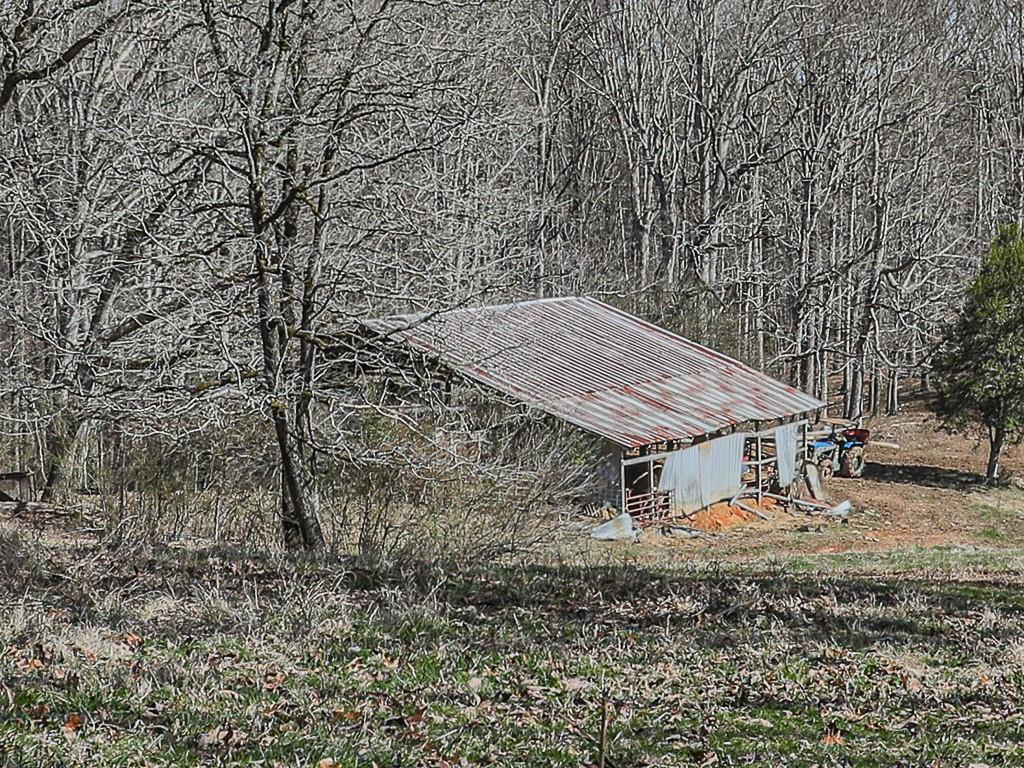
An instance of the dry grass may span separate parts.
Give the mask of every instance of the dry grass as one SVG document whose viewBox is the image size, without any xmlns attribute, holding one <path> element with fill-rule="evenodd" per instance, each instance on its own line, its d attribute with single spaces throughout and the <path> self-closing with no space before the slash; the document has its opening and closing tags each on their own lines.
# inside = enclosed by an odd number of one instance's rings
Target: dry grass
<svg viewBox="0 0 1024 768">
<path fill-rule="evenodd" d="M 909 448 L 888 463 L 872 463 L 868 478 L 835 484 L 858 507 L 848 524 L 830 523 L 815 530 L 757 524 L 704 541 L 597 545 L 585 535 L 592 523 L 560 524 L 559 535 L 518 564 L 499 546 L 473 548 L 474 537 L 501 544 L 507 529 L 483 535 L 475 509 L 429 499 L 412 511 L 401 497 L 374 518 L 368 547 L 357 534 L 348 551 L 372 551 L 375 557 L 306 559 L 270 554 L 262 538 L 244 540 L 257 549 L 204 545 L 190 525 L 214 523 L 204 536 L 231 538 L 237 531 L 182 506 L 197 499 L 164 498 L 158 511 L 138 504 L 126 514 L 38 517 L 0 523 L 0 766 L 473 766 L 576 766 L 603 763 L 610 768 L 701 765 L 908 766 L 1024 765 L 1024 590 L 1024 498 L 1018 490 L 980 488 L 971 473 L 980 459 L 959 438 L 931 438 L 928 420 L 898 428 Z M 421 557 L 473 550 L 492 557 L 486 564 L 423 565 Z M 327 518 L 337 541 L 345 531 L 365 534 L 365 518 L 352 508 Z M 222 498 L 223 520 L 265 533 L 274 523 L 261 511 L 239 518 Z M 603 751 L 598 738 L 606 715 L 609 737 Z"/>
<path fill-rule="evenodd" d="M 902 559 L 829 561 L 807 558 L 789 563 L 723 567 L 710 563 L 670 568 L 505 565 L 486 568 L 420 567 L 396 573 L 361 573 L 349 561 L 290 559 L 219 550 L 139 550 L 129 555 L 101 547 L 29 544 L 36 565 L 0 596 L 0 765 L 35 766 L 346 765 L 411 766 L 596 764 L 603 701 L 610 717 L 607 766 L 700 765 L 1007 765 L 1024 763 L 1019 703 L 1024 689 L 1024 607 L 1018 570 L 1005 570 L 1004 553 L 915 553 Z"/>
</svg>

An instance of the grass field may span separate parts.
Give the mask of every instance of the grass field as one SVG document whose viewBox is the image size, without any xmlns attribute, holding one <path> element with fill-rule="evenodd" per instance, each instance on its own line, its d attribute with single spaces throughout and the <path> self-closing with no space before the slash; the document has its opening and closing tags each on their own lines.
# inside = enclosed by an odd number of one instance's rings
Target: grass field
<svg viewBox="0 0 1024 768">
<path fill-rule="evenodd" d="M 370 574 L 341 559 L 306 560 L 212 548 L 108 549 L 94 535 L 61 527 L 57 520 L 0 521 L 0 766 L 436 766 L 867 766 L 941 768 L 1024 765 L 1024 489 L 983 487 L 978 478 L 985 454 L 966 438 L 937 432 L 930 416 L 912 412 L 872 427 L 906 447 L 877 455 L 862 480 L 834 481 L 833 490 L 856 505 L 847 525 L 782 515 L 712 537 L 680 542 L 651 533 L 640 543 L 593 543 L 585 534 L 593 522 L 560 525 L 561 536 L 521 560 L 483 566 L 447 564 Z M 1024 449 L 1008 455 L 1010 469 L 1024 475 Z"/>
<path fill-rule="evenodd" d="M 337 562 L 291 560 L 212 551 L 118 554 L 93 546 L 35 546 L 28 561 L 9 545 L 0 619 L 0 765 L 568 766 L 785 765 L 930 766 L 1023 765 L 1024 608 L 1019 551 L 945 548 L 876 554 L 751 561 L 736 565 L 684 564 L 668 568 L 511 565 L 484 569 L 434 568 L 369 577 Z"/>
</svg>

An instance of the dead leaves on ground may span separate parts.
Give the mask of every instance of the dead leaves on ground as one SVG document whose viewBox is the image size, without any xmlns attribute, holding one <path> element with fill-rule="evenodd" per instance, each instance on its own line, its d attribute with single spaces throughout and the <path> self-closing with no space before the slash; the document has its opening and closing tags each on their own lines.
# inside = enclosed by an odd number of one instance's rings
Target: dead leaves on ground
<svg viewBox="0 0 1024 768">
<path fill-rule="evenodd" d="M 467 597 L 438 598 L 428 609 L 395 612 L 393 593 L 383 611 L 372 606 L 372 593 L 357 596 L 366 610 L 345 617 L 351 631 L 295 637 L 295 620 L 314 625 L 337 605 L 302 606 L 316 615 L 288 616 L 289 604 L 272 604 L 245 632 L 220 624 L 171 628 L 134 617 L 128 631 L 122 613 L 81 648 L 68 640 L 73 624 L 66 622 L 38 643 L 5 638 L 0 646 L 0 705 L 19 706 L 18 734 L 64 734 L 78 750 L 131 730 L 155 745 L 187 744 L 200 760 L 253 760 L 255 755 L 274 754 L 328 768 L 354 761 L 332 746 L 354 745 L 365 765 L 390 764 L 401 753 L 430 768 L 459 768 L 473 764 L 539 764 L 537 755 L 557 755 L 547 762 L 580 765 L 592 761 L 603 693 L 610 688 L 612 765 L 737 764 L 756 752 L 766 764 L 854 759 L 887 736 L 903 744 L 919 737 L 923 723 L 941 721 L 955 736 L 969 739 L 974 725 L 1023 721 L 1017 708 L 1024 692 L 1024 651 L 1015 662 L 991 638 L 1022 636 L 1024 621 L 1008 610 L 982 614 L 970 605 L 945 605 L 926 588 L 806 580 L 777 573 L 763 579 L 715 573 L 711 577 L 668 584 L 646 579 L 631 595 L 611 582 L 551 583 L 536 605 L 498 600 L 467 608 Z M 109 694 L 113 680 L 121 687 L 111 715 L 84 702 Z M 88 669 L 87 696 L 71 700 L 74 667 Z M 21 689 L 33 691 L 33 698 L 14 702 Z"/>
<path fill-rule="evenodd" d="M 821 739 L 821 743 L 825 746 L 841 746 L 846 744 L 846 740 L 842 734 L 835 728 L 829 728 Z"/>
<path fill-rule="evenodd" d="M 199 736 L 197 740 L 198 747 L 202 750 L 209 750 L 230 749 L 243 744 L 248 740 L 248 734 L 244 731 L 226 724 L 216 726 Z"/>
</svg>

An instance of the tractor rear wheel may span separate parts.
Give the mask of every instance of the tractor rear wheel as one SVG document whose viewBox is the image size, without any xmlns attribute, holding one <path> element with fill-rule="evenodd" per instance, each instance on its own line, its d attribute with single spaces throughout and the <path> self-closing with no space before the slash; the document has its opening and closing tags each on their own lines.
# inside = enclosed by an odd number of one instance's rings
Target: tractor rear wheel
<svg viewBox="0 0 1024 768">
<path fill-rule="evenodd" d="M 864 449 L 862 446 L 855 446 L 846 451 L 841 460 L 840 470 L 843 477 L 857 478 L 862 477 L 866 463 Z"/>
</svg>

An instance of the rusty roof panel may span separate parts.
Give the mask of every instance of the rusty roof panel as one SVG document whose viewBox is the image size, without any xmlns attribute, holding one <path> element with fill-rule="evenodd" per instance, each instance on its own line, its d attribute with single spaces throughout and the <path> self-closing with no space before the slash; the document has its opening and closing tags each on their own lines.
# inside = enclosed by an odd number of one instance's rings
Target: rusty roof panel
<svg viewBox="0 0 1024 768">
<path fill-rule="evenodd" d="M 824 403 L 720 353 L 591 298 L 570 297 L 454 311 L 431 315 L 408 315 L 364 321 L 367 327 L 436 357 L 440 362 L 523 402 L 628 447 L 699 436 L 741 423 L 791 417 L 824 407 Z"/>
</svg>

